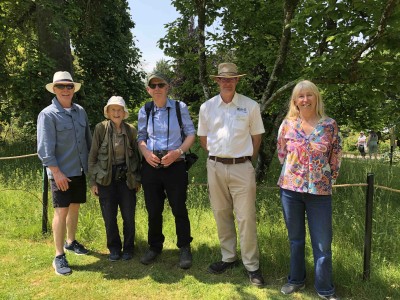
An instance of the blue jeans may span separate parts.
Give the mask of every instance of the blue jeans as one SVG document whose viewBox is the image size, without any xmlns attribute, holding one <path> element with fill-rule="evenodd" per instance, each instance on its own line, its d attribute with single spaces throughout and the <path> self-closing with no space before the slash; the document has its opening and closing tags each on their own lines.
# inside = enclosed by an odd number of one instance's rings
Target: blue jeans
<svg viewBox="0 0 400 300">
<path fill-rule="evenodd" d="M 331 195 L 318 195 L 296 192 L 284 189 L 280 189 L 281 201 L 290 244 L 290 273 L 288 277 L 288 282 L 294 284 L 303 284 L 306 278 L 305 257 L 305 215 L 307 215 L 308 226 L 312 245 L 314 260 L 315 284 L 315 288 L 320 295 L 330 295 L 334 293 L 334 287 L 332 281 L 332 254 L 331 250 L 332 236 L 332 199 Z"/>
</svg>

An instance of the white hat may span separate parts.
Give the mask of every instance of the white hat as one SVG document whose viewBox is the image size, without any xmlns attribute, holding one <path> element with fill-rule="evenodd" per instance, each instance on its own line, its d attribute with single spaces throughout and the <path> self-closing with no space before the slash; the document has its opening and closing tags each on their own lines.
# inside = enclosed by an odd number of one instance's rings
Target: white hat
<svg viewBox="0 0 400 300">
<path fill-rule="evenodd" d="M 124 119 L 127 119 L 129 115 L 129 113 L 124 100 L 121 96 L 112 96 L 108 101 L 105 107 L 104 108 L 104 115 L 107 119 L 108 117 L 108 115 L 107 110 L 108 106 L 113 105 L 118 105 L 123 107 L 124 109 L 125 114 Z"/>
<path fill-rule="evenodd" d="M 74 91 L 75 92 L 79 91 L 80 87 L 81 89 L 81 84 L 79 83 L 74 82 L 70 73 L 66 71 L 59 71 L 55 73 L 53 77 L 53 82 L 46 85 L 46 89 L 50 92 L 54 94 L 54 90 L 53 89 L 54 85 L 58 83 L 62 83 L 66 84 L 69 83 L 73 83 L 75 88 Z"/>
</svg>

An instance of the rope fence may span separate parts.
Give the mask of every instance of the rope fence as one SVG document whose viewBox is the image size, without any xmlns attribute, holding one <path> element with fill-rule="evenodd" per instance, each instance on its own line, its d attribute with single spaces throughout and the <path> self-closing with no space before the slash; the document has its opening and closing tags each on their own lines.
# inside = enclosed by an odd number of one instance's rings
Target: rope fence
<svg viewBox="0 0 400 300">
<path fill-rule="evenodd" d="M 373 207 L 374 189 L 381 189 L 392 192 L 400 193 L 400 190 L 378 185 L 374 185 L 374 173 L 367 173 L 367 183 L 341 184 L 337 185 L 333 185 L 333 188 L 363 187 L 366 187 L 365 223 L 364 255 L 363 268 L 363 280 L 369 280 L 370 276 L 370 266 L 372 243 L 372 229 Z M 46 169 L 46 167 L 43 167 L 42 205 L 42 232 L 43 234 L 47 233 L 48 215 L 48 179 Z M 8 157 L 0 157 L 0 160 L 6 160 L 24 158 L 35 156 L 37 156 L 37 153 L 32 154 Z M 258 186 L 257 189 L 279 189 L 279 186 Z M 191 186 L 207 186 L 207 183 L 192 183 Z"/>
<path fill-rule="evenodd" d="M 14 159 L 25 158 L 30 157 L 37 156 L 37 153 L 33 153 L 35 154 L 30 154 L 17 156 L 5 157 L 0 157 L 0 160 L 7 160 Z"/>
</svg>

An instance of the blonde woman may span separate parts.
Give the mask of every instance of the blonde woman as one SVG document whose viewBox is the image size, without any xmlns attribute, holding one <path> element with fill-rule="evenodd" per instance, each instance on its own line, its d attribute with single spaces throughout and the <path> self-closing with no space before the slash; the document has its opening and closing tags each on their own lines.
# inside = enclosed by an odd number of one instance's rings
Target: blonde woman
<svg viewBox="0 0 400 300">
<path fill-rule="evenodd" d="M 278 183 L 280 191 L 283 213 L 290 243 L 290 269 L 287 283 L 281 289 L 282 294 L 291 294 L 305 288 L 306 275 L 305 260 L 305 222 L 307 218 L 314 258 L 315 288 L 320 298 L 332 300 L 337 299 L 332 278 L 332 253 L 331 249 L 332 237 L 332 186 L 338 175 L 342 150 L 338 127 L 335 121 L 325 115 L 323 103 L 319 90 L 312 82 L 305 80 L 298 83 L 294 88 L 290 102 L 288 114 L 280 126 L 277 145 L 279 160 L 283 166 Z"/>
</svg>

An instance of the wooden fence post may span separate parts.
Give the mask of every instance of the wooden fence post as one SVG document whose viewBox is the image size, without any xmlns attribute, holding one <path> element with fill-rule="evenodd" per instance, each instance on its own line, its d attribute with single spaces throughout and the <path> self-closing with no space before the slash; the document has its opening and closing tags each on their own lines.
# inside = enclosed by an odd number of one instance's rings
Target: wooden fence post
<svg viewBox="0 0 400 300">
<path fill-rule="evenodd" d="M 374 185 L 374 173 L 367 173 L 367 184 L 366 203 L 365 226 L 364 252 L 364 263 L 363 276 L 363 280 L 369 280 L 370 276 L 370 265 L 371 255 L 372 233 L 372 223 L 373 207 Z"/>
<path fill-rule="evenodd" d="M 43 170 L 43 182 L 42 201 L 43 205 L 42 210 L 42 234 L 43 234 L 47 233 L 48 215 L 48 179 L 46 167 L 44 165 Z"/>
</svg>

